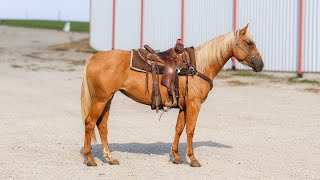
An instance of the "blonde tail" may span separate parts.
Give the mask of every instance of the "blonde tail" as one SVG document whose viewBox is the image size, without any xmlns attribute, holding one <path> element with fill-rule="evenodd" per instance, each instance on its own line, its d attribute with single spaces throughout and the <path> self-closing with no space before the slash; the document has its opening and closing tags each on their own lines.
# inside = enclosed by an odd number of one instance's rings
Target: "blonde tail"
<svg viewBox="0 0 320 180">
<path fill-rule="evenodd" d="M 91 105 L 92 101 L 91 98 L 91 94 L 90 94 L 88 86 L 87 81 L 86 73 L 87 67 L 91 58 L 90 56 L 86 61 L 85 64 L 83 72 L 82 84 L 81 91 L 81 105 L 82 119 L 84 124 L 85 122 L 85 121 L 91 109 Z M 91 138 L 91 140 L 96 143 L 97 142 L 96 137 L 94 129 Z"/>
</svg>

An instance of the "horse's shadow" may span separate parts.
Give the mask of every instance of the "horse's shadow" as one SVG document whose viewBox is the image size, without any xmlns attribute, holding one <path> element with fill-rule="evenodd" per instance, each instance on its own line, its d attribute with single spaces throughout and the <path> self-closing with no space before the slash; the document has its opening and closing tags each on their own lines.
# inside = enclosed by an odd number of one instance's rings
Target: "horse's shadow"
<svg viewBox="0 0 320 180">
<path fill-rule="evenodd" d="M 135 143 L 113 143 L 109 144 L 110 149 L 114 152 L 115 151 L 131 153 L 142 154 L 150 154 L 159 155 L 170 154 L 170 148 L 171 150 L 172 143 L 162 143 L 164 142 L 150 143 L 145 144 L 143 143 L 139 143 L 133 142 Z M 202 141 L 198 142 L 193 142 L 193 147 L 195 148 L 204 146 L 208 147 L 223 148 L 232 148 L 232 146 L 221 144 L 216 142 L 208 141 Z M 107 162 L 103 156 L 103 148 L 101 144 L 94 144 L 92 145 L 91 146 L 91 152 L 93 156 L 99 158 L 102 162 L 107 163 Z M 187 160 L 185 155 L 186 153 L 186 143 L 180 143 L 179 146 L 179 152 L 181 156 L 181 158 L 186 164 Z M 80 150 L 80 154 L 83 154 L 83 146 Z M 173 160 L 172 159 L 171 155 L 169 160 Z M 84 164 L 86 160 L 84 158 Z"/>
</svg>

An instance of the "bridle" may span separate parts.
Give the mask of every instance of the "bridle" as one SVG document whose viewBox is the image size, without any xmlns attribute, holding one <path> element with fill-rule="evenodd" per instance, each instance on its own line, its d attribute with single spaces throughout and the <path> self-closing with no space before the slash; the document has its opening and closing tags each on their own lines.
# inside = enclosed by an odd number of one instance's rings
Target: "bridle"
<svg viewBox="0 0 320 180">
<path fill-rule="evenodd" d="M 248 62 L 252 61 L 250 60 L 252 59 L 261 54 L 258 52 L 252 56 L 250 56 L 250 54 L 244 49 L 239 45 L 239 42 L 236 36 L 238 31 L 235 31 L 234 33 L 234 37 L 236 46 L 237 47 L 241 49 L 249 58 L 249 61 Z M 238 50 L 236 47 L 236 56 L 237 56 L 238 52 Z"/>
</svg>

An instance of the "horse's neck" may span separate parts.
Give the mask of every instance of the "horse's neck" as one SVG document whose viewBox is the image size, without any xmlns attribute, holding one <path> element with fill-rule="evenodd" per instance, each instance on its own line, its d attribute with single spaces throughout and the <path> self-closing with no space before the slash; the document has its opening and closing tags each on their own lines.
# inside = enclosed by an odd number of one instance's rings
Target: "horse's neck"
<svg viewBox="0 0 320 180">
<path fill-rule="evenodd" d="M 234 39 L 232 31 L 231 33 L 226 34 L 218 37 L 207 42 L 195 48 L 195 56 L 196 60 L 197 70 L 209 77 L 212 81 L 225 64 L 232 56 L 232 43 L 234 43 Z"/>
</svg>

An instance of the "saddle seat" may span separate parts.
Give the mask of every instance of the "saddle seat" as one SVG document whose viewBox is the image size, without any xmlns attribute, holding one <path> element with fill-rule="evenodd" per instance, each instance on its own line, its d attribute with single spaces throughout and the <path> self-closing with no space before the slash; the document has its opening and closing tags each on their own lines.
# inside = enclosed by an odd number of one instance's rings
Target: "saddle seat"
<svg viewBox="0 0 320 180">
<path fill-rule="evenodd" d="M 166 63 L 172 64 L 174 64 L 169 62 L 174 61 L 176 61 L 176 65 L 172 65 L 172 68 L 186 68 L 185 63 L 183 63 L 183 55 L 187 55 L 184 52 L 184 45 L 182 44 L 180 39 L 178 39 L 176 44 L 174 48 L 171 48 L 165 51 L 157 52 L 152 48 L 148 45 L 144 45 L 144 47 L 145 49 L 140 48 L 139 50 L 138 48 L 139 55 L 142 59 L 146 61 L 150 64 L 157 60 L 159 64 L 165 66 Z M 148 60 L 151 61 L 153 62 L 148 62 Z M 188 59 L 186 56 L 185 59 Z"/>
</svg>

